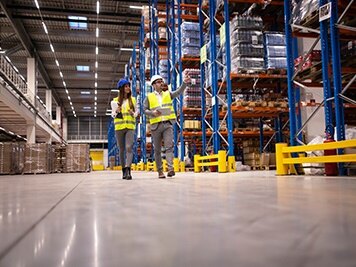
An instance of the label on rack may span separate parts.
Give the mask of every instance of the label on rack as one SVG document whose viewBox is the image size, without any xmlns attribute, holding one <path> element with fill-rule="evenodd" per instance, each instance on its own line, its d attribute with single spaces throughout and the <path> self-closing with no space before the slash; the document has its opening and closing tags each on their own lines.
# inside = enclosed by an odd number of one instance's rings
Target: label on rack
<svg viewBox="0 0 356 267">
<path fill-rule="evenodd" d="M 225 22 L 220 28 L 220 45 L 222 46 L 224 45 L 226 40 L 225 29 Z"/>
<path fill-rule="evenodd" d="M 196 79 L 191 79 L 191 83 L 192 85 L 196 85 Z"/>
<path fill-rule="evenodd" d="M 319 8 L 319 22 L 321 22 L 330 18 L 331 16 L 331 3 L 328 3 L 324 5 Z"/>
<path fill-rule="evenodd" d="M 216 97 L 212 97 L 212 106 L 215 106 L 216 104 Z"/>
<path fill-rule="evenodd" d="M 250 36 L 252 37 L 252 43 L 253 45 L 257 45 L 258 43 L 258 37 L 259 36 L 255 35 Z"/>
<path fill-rule="evenodd" d="M 207 48 L 205 44 L 202 48 L 201 46 L 200 56 L 201 60 L 201 64 L 204 64 L 202 63 L 206 62 L 207 58 Z"/>
</svg>

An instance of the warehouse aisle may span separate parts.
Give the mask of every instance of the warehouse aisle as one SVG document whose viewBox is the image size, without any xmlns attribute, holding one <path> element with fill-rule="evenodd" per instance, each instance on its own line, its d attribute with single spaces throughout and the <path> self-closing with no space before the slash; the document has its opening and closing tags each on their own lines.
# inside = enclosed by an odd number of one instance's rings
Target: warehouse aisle
<svg viewBox="0 0 356 267">
<path fill-rule="evenodd" d="M 175 179 L 158 180 L 155 173 L 135 173 L 133 181 L 119 180 L 119 172 L 94 172 L 90 173 L 13 176 L 0 176 L 0 266 L 175 266 L 214 266 L 311 266 L 356 266 L 356 179 L 301 177 L 275 178 L 272 172 L 251 172 L 228 174 L 178 174 Z"/>
</svg>

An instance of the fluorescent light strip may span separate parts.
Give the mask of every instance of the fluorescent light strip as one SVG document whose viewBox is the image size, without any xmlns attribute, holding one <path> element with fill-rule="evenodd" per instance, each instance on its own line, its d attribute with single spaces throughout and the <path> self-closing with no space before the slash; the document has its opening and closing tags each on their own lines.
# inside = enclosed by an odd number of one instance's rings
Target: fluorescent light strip
<svg viewBox="0 0 356 267">
<path fill-rule="evenodd" d="M 97 96 L 96 95 L 94 99 L 95 99 L 96 102 L 97 100 Z"/>
<path fill-rule="evenodd" d="M 67 89 L 65 90 L 67 94 L 69 94 L 68 90 Z"/>
<path fill-rule="evenodd" d="M 129 7 L 132 9 L 143 9 L 143 6 L 134 6 L 130 5 Z"/>
<path fill-rule="evenodd" d="M 63 78 L 63 74 L 60 70 L 59 74 L 60 73 L 61 78 Z"/>
<path fill-rule="evenodd" d="M 66 87 L 66 84 L 64 80 L 63 82 L 63 86 Z"/>
<path fill-rule="evenodd" d="M 95 74 L 95 79 L 99 78 L 98 77 L 98 74 L 96 72 Z"/>
<path fill-rule="evenodd" d="M 120 48 L 121 51 L 133 51 L 133 48 Z M 139 49 L 136 49 L 136 51 L 139 51 Z"/>
<path fill-rule="evenodd" d="M 11 61 L 9 57 L 7 56 L 5 56 L 6 60 L 11 63 Z"/>
<path fill-rule="evenodd" d="M 39 9 L 40 9 L 39 5 L 37 0 L 34 0 L 35 4 L 38 10 Z"/>
<path fill-rule="evenodd" d="M 59 67 L 59 63 L 57 59 L 55 61 L 57 66 Z"/>
<path fill-rule="evenodd" d="M 95 90 L 95 95 L 97 95 L 97 90 Z"/>
<path fill-rule="evenodd" d="M 100 3 L 101 2 L 97 1 L 97 14 L 99 14 L 100 10 Z"/>
<path fill-rule="evenodd" d="M 97 46 L 96 49 L 96 55 L 98 55 L 99 51 Z"/>
<path fill-rule="evenodd" d="M 48 31 L 45 23 L 42 21 L 42 24 L 45 32 L 48 36 Z"/>
<path fill-rule="evenodd" d="M 97 82 L 95 82 L 95 88 L 97 88 Z"/>
<path fill-rule="evenodd" d="M 97 26 L 96 31 L 96 36 L 98 39 L 99 35 L 99 28 Z"/>
<path fill-rule="evenodd" d="M 53 45 L 51 44 L 50 43 L 50 47 L 53 53 L 55 52 L 54 49 Z"/>
<path fill-rule="evenodd" d="M 96 61 L 95 64 L 95 68 L 98 68 L 98 61 Z"/>
</svg>

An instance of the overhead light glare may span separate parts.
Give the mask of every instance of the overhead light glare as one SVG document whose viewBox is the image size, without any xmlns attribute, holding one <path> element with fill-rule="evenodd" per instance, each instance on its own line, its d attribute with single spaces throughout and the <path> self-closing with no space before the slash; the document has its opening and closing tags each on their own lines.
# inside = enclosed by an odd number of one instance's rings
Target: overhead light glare
<svg viewBox="0 0 356 267">
<path fill-rule="evenodd" d="M 95 62 L 95 67 L 98 68 L 98 61 Z"/>
<path fill-rule="evenodd" d="M 97 14 L 99 14 L 100 10 L 100 3 L 101 2 L 97 1 Z"/>
<path fill-rule="evenodd" d="M 99 49 L 98 51 L 98 47 L 96 47 L 96 55 L 98 55 Z"/>
<path fill-rule="evenodd" d="M 57 66 L 59 67 L 59 63 L 57 59 L 55 61 Z"/>
<path fill-rule="evenodd" d="M 81 91 L 81 94 L 84 95 L 90 95 L 91 94 L 90 91 Z"/>
<path fill-rule="evenodd" d="M 63 79 L 63 74 L 60 70 L 60 75 Z"/>
<path fill-rule="evenodd" d="M 96 36 L 98 39 L 99 35 L 99 28 L 97 26 L 96 31 Z"/>
<path fill-rule="evenodd" d="M 143 9 L 143 6 L 134 6 L 130 5 L 129 7 L 132 9 Z"/>
<path fill-rule="evenodd" d="M 53 45 L 51 44 L 50 43 L 50 47 L 53 53 L 55 52 L 54 49 Z"/>
<path fill-rule="evenodd" d="M 33 0 L 35 1 L 35 6 L 36 4 L 37 9 L 40 9 L 39 5 L 37 0 Z"/>
<path fill-rule="evenodd" d="M 42 23 L 45 33 L 48 34 L 48 31 L 45 23 L 42 21 Z"/>
</svg>

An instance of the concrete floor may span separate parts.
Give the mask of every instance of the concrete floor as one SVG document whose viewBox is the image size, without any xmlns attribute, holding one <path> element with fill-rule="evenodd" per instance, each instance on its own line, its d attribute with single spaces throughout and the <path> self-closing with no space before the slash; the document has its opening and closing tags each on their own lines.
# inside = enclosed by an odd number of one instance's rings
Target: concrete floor
<svg viewBox="0 0 356 267">
<path fill-rule="evenodd" d="M 325 267 L 356 266 L 356 178 L 295 177 L 276 178 L 273 172 L 249 172 L 229 174 L 178 174 L 174 179 L 158 180 L 156 173 L 133 173 L 134 181 L 118 180 L 120 172 L 93 172 L 88 173 L 12 176 L 0 176 L 0 266 L 42 266 L 46 267 L 59 266 L 112 266 L 177 267 L 282 266 Z"/>
</svg>

